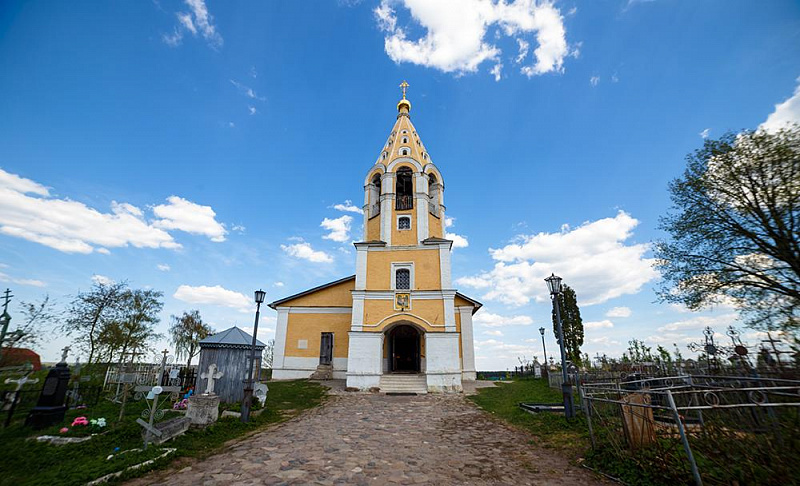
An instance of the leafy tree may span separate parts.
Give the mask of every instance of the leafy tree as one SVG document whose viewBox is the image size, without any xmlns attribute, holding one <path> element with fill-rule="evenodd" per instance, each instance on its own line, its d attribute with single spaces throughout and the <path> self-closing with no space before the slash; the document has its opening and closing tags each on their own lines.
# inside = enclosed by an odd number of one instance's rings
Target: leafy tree
<svg viewBox="0 0 800 486">
<path fill-rule="evenodd" d="M 634 338 L 633 340 L 629 341 L 629 345 L 628 352 L 622 356 L 625 358 L 626 354 L 633 363 L 639 363 L 643 362 L 654 361 L 652 353 L 652 348 L 645 345 L 643 341 Z"/>
<path fill-rule="evenodd" d="M 18 325 L 17 330 L 22 331 L 22 337 L 14 343 L 15 347 L 34 347 L 38 345 L 43 336 L 45 326 L 57 327 L 60 318 L 60 314 L 55 308 L 55 303 L 50 299 L 49 295 L 45 295 L 40 302 L 20 302 L 21 312 L 21 324 Z"/>
<path fill-rule="evenodd" d="M 78 344 L 84 351 L 88 351 L 88 364 L 94 363 L 98 344 L 98 338 L 101 330 L 111 322 L 119 319 L 120 310 L 127 288 L 127 282 L 106 282 L 96 281 L 87 292 L 79 292 L 70 304 L 66 312 L 67 316 L 61 327 L 64 332 L 69 335 L 77 334 L 76 339 Z"/>
<path fill-rule="evenodd" d="M 119 305 L 117 319 L 105 322 L 98 340 L 99 346 L 109 349 L 108 360 L 112 360 L 116 350 L 124 355 L 128 350 L 146 348 L 150 342 L 160 337 L 154 329 L 160 320 L 158 316 L 163 308 L 163 292 L 147 289 L 128 289 L 123 292 Z"/>
<path fill-rule="evenodd" d="M 580 347 L 584 341 L 584 330 L 579 308 L 577 304 L 577 298 L 574 290 L 567 285 L 563 285 L 563 289 L 561 293 L 558 297 L 564 337 L 566 354 L 568 360 L 577 365 L 581 364 L 581 356 Z M 558 326 L 555 314 L 555 309 L 552 310 L 552 317 L 554 334 L 558 343 Z"/>
<path fill-rule="evenodd" d="M 669 233 L 670 240 L 656 244 L 657 266 L 664 278 L 658 295 L 665 301 L 681 303 L 694 310 L 726 300 L 734 302 L 748 319 L 748 324 L 756 328 L 796 330 L 800 322 L 800 168 L 800 124 L 772 133 L 762 131 L 728 134 L 717 140 L 707 140 L 702 148 L 687 157 L 687 167 L 682 177 L 672 181 L 669 187 L 673 204 L 672 212 L 661 219 L 660 228 Z"/>
<path fill-rule="evenodd" d="M 198 310 L 192 310 L 188 312 L 184 312 L 181 316 L 171 316 L 172 324 L 169 329 L 169 333 L 173 344 L 176 348 L 176 354 L 178 357 L 187 356 L 187 368 L 191 366 L 192 358 L 199 353 L 199 342 L 213 333 L 212 328 L 203 322 Z"/>
</svg>

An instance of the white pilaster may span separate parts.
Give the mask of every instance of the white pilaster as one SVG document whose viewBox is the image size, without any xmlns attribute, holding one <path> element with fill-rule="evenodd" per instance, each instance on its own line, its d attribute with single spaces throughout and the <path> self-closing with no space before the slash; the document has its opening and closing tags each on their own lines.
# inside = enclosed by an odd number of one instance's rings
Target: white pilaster
<svg viewBox="0 0 800 486">
<path fill-rule="evenodd" d="M 432 392 L 462 392 L 462 373 L 459 355 L 459 334 L 449 332 L 426 332 L 425 336 L 426 342 L 426 375 L 428 390 Z"/>
<path fill-rule="evenodd" d="M 451 290 L 452 291 L 443 290 L 444 317 L 445 331 L 448 332 L 456 332 L 454 297 L 456 292 Z"/>
<path fill-rule="evenodd" d="M 476 380 L 476 374 L 474 348 L 472 314 L 473 307 L 458 307 L 460 313 L 461 335 L 462 369 L 462 379 L 468 381 L 472 381 Z"/>
<path fill-rule="evenodd" d="M 452 287 L 451 276 L 451 259 L 450 244 L 441 244 L 439 247 L 440 257 L 441 289 L 449 289 Z"/>
<path fill-rule="evenodd" d="M 346 386 L 364 390 L 379 386 L 382 373 L 383 355 L 383 333 L 363 332 L 350 331 L 349 336 L 348 365 Z"/>
<path fill-rule="evenodd" d="M 277 316 L 275 342 L 274 346 L 273 367 L 275 369 L 281 369 L 284 367 L 284 363 L 286 340 L 288 324 L 289 308 L 279 307 L 277 309 Z"/>
<path fill-rule="evenodd" d="M 356 245 L 356 269 L 355 290 L 362 290 L 366 289 L 367 257 L 368 259 L 368 247 L 364 245 Z"/>
<path fill-rule="evenodd" d="M 354 291 L 352 295 L 353 299 L 351 321 L 351 331 L 362 331 L 364 311 L 364 300 L 365 296 L 364 292 Z"/>
<path fill-rule="evenodd" d="M 385 172 L 381 178 L 382 183 L 381 198 L 381 238 L 387 245 L 391 245 L 391 238 L 394 221 L 394 215 L 393 208 L 395 196 L 394 187 L 394 173 L 390 172 Z"/>
<path fill-rule="evenodd" d="M 415 201 L 417 220 L 416 224 L 417 236 L 417 241 L 421 241 L 429 237 L 428 216 L 428 180 L 424 173 L 419 172 L 415 174 Z"/>
</svg>

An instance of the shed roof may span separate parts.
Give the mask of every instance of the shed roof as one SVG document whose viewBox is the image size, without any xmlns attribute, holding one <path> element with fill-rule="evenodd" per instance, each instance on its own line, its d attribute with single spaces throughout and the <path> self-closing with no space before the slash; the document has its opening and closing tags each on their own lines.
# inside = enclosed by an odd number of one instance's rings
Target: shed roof
<svg viewBox="0 0 800 486">
<path fill-rule="evenodd" d="M 251 346 L 253 337 L 234 325 L 233 327 L 210 336 L 204 339 L 199 343 L 201 347 L 247 347 Z M 266 345 L 262 342 L 256 339 L 256 348 L 262 348 Z"/>
</svg>

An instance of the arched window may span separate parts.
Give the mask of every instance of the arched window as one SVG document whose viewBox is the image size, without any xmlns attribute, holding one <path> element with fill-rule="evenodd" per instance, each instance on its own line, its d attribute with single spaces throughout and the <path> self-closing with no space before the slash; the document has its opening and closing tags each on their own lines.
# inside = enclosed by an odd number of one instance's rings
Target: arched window
<svg viewBox="0 0 800 486">
<path fill-rule="evenodd" d="M 404 148 L 400 150 L 400 155 L 405 156 L 409 155 L 409 150 L 406 148 Z"/>
<path fill-rule="evenodd" d="M 377 173 L 372 177 L 369 187 L 369 217 L 371 218 L 380 214 L 380 204 L 381 182 L 381 174 Z"/>
<path fill-rule="evenodd" d="M 401 210 L 413 209 L 413 178 L 411 169 L 407 167 L 401 167 L 397 172 L 396 191 L 396 209 Z"/>
<path fill-rule="evenodd" d="M 401 290 L 406 290 L 410 289 L 410 269 L 398 269 L 396 272 L 396 279 L 395 281 L 396 285 L 396 289 Z"/>
<path fill-rule="evenodd" d="M 409 143 L 408 142 L 408 137 L 403 137 L 402 139 L 402 143 L 405 144 Z"/>
<path fill-rule="evenodd" d="M 435 174 L 431 173 L 429 176 L 429 212 L 435 215 L 438 215 L 438 210 L 440 202 L 440 191 L 441 185 L 439 184 Z"/>
</svg>

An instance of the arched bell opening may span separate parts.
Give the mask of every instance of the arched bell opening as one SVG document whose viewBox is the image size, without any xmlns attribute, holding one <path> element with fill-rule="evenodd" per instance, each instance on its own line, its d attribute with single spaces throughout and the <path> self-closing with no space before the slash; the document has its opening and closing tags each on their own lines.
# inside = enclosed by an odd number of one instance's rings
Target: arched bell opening
<svg viewBox="0 0 800 486">
<path fill-rule="evenodd" d="M 388 350 L 388 371 L 391 373 L 418 373 L 421 371 L 422 339 L 422 333 L 414 326 L 406 324 L 402 324 L 394 327 L 387 332 Z"/>
</svg>

